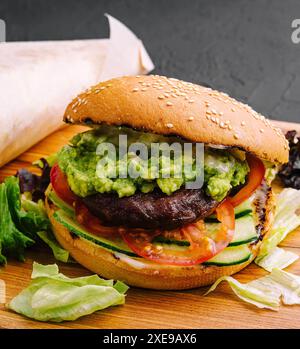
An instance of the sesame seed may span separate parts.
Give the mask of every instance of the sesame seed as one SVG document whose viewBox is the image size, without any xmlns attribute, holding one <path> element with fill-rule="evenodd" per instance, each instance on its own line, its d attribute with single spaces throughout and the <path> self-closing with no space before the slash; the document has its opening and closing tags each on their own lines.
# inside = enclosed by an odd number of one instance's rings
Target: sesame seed
<svg viewBox="0 0 300 349">
<path fill-rule="evenodd" d="M 238 134 L 234 134 L 234 138 L 238 140 L 239 139 L 239 135 Z"/>
<path fill-rule="evenodd" d="M 191 99 L 187 102 L 191 103 L 194 103 L 194 100 Z"/>
<path fill-rule="evenodd" d="M 141 91 L 145 92 L 146 90 L 147 92 L 147 88 L 142 88 Z"/>
<path fill-rule="evenodd" d="M 245 120 L 244 122 L 243 120 L 241 123 L 241 126 L 245 126 L 246 124 Z"/>
<path fill-rule="evenodd" d="M 160 95 L 159 94 L 158 99 L 162 99 L 161 100 L 165 98 L 163 95 Z"/>
<path fill-rule="evenodd" d="M 175 126 L 171 123 L 167 123 L 166 126 L 168 128 L 172 128 Z"/>
<path fill-rule="evenodd" d="M 133 88 L 132 92 L 136 92 L 140 90 L 136 87 L 134 88 Z"/>
<path fill-rule="evenodd" d="M 231 111 L 234 112 L 235 112 L 235 108 L 231 108 Z"/>
<path fill-rule="evenodd" d="M 194 116 L 193 118 L 192 116 L 188 118 L 188 121 L 193 121 L 194 120 Z"/>
<path fill-rule="evenodd" d="M 260 129 L 260 132 L 263 133 L 264 133 L 264 129 Z"/>
<path fill-rule="evenodd" d="M 229 124 L 228 128 L 230 131 L 234 128 L 230 125 Z"/>
<path fill-rule="evenodd" d="M 173 106 L 173 103 L 169 102 L 167 102 L 166 105 L 169 106 Z"/>
</svg>

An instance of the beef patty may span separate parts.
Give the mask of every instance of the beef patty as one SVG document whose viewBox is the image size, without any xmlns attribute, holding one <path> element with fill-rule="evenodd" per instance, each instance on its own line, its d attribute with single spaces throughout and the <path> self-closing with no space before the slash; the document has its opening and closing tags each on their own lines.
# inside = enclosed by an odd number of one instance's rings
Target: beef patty
<svg viewBox="0 0 300 349">
<path fill-rule="evenodd" d="M 138 193 L 129 197 L 120 198 L 115 194 L 102 194 L 98 193 L 84 198 L 82 200 L 91 213 L 100 219 L 104 225 L 115 226 L 123 226 L 133 228 L 156 229 L 173 229 L 206 217 L 210 215 L 220 203 L 207 196 L 202 189 L 181 189 L 169 196 L 157 190 L 149 194 Z"/>
</svg>

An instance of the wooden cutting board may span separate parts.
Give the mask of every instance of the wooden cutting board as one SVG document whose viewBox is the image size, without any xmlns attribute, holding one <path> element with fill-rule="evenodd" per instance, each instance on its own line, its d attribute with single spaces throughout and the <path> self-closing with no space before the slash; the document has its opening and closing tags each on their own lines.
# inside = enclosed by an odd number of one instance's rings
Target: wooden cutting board
<svg viewBox="0 0 300 349">
<path fill-rule="evenodd" d="M 59 324 L 44 323 L 33 321 L 7 310 L 4 305 L 0 305 L 0 328 L 87 328 L 92 329 L 107 328 L 111 329 L 116 328 L 225 328 L 300 328 L 300 306 L 282 306 L 278 312 L 267 310 L 262 310 L 241 301 L 236 297 L 226 284 L 222 284 L 216 291 L 206 297 L 202 297 L 207 288 L 202 288 L 186 291 L 154 291 L 132 288 L 128 292 L 125 305 L 111 308 L 82 318 L 76 321 Z M 42 246 L 34 246 L 27 254 L 26 263 L 21 263 L 10 259 L 7 266 L 0 268 L 0 278 L 6 283 L 6 302 L 8 302 L 29 284 L 33 260 L 44 264 L 56 262 L 47 248 Z M 56 151 L 70 139 L 72 135 L 84 130 L 84 127 L 74 126 L 69 126 L 51 135 L 9 164 L 0 169 L 0 182 L 6 176 L 15 174 L 16 170 L 23 167 L 31 167 L 31 162 Z M 240 281 L 247 282 L 267 274 L 264 270 L 253 264 L 234 276 Z M 300 228 L 289 235 L 281 245 L 283 247 L 300 255 Z M 70 277 L 88 275 L 89 271 L 76 264 L 70 264 L 58 263 L 61 271 Z M 300 133 L 300 124 L 279 123 L 284 130 L 297 129 Z M 300 260 L 291 265 L 287 270 L 300 275 Z"/>
</svg>

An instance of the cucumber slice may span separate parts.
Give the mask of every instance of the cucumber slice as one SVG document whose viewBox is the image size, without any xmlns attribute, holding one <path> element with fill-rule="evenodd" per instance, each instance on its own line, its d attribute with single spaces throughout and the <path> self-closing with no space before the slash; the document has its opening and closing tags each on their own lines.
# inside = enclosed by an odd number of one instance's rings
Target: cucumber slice
<svg viewBox="0 0 300 349">
<path fill-rule="evenodd" d="M 253 200 L 253 198 L 251 198 L 245 201 L 241 204 L 235 208 L 235 215 L 239 215 L 245 212 L 250 211 L 252 212 L 253 210 L 252 204 Z"/>
<path fill-rule="evenodd" d="M 62 210 L 66 213 L 71 217 L 75 217 L 75 212 L 73 207 L 68 204 L 58 197 L 56 193 L 52 190 L 50 189 L 46 194 L 49 199 L 53 202 L 53 204 Z"/>
<path fill-rule="evenodd" d="M 86 231 L 84 227 L 79 224 L 70 216 L 64 210 L 60 209 L 54 213 L 54 219 L 64 226 L 72 233 L 79 238 L 82 238 L 91 242 L 107 250 L 121 253 L 131 257 L 140 258 L 125 244 L 121 238 L 117 237 L 110 239 L 91 234 L 90 232 Z M 234 265 L 242 263 L 250 259 L 252 254 L 247 244 L 228 247 L 208 261 L 202 264 L 209 265 L 215 265 L 219 266 Z M 179 250 L 184 249 L 187 245 L 182 244 L 184 241 L 168 241 L 168 248 L 172 248 L 175 250 Z M 154 241 L 166 244 L 168 240 L 160 241 Z M 249 226 L 249 220 L 248 223 L 244 222 L 243 224 Z M 248 221 L 250 217 L 245 217 Z M 182 243 L 179 246 L 178 243 Z"/>
<path fill-rule="evenodd" d="M 242 245 L 240 246 L 228 247 L 218 254 L 211 259 L 202 264 L 206 265 L 227 266 L 240 264 L 245 262 L 249 260 L 250 259 L 252 255 L 251 251 L 247 245 Z"/>
<path fill-rule="evenodd" d="M 115 237 L 111 239 L 107 239 L 99 236 L 98 235 L 94 235 L 87 231 L 84 227 L 79 224 L 63 210 L 58 210 L 53 215 L 54 219 L 64 226 L 72 233 L 78 237 L 87 240 L 108 250 L 113 251 L 119 252 L 133 257 L 138 257 L 123 241 L 120 237 Z"/>
<path fill-rule="evenodd" d="M 252 216 L 246 216 L 236 220 L 236 226 L 234 235 L 232 240 L 229 245 L 230 246 L 236 246 L 250 243 L 256 241 L 259 237 L 256 230 L 255 223 Z M 215 233 L 217 232 L 219 228 L 219 224 L 217 223 L 210 223 L 205 225 L 208 231 L 210 237 L 214 238 Z"/>
<path fill-rule="evenodd" d="M 249 199 L 247 200 L 235 208 L 235 218 L 238 219 L 239 219 L 245 216 L 252 215 L 253 210 L 252 205 L 252 199 Z M 205 219 L 206 222 L 209 223 L 218 223 L 218 221 L 215 214 Z"/>
<path fill-rule="evenodd" d="M 228 246 L 236 246 L 241 245 L 248 244 L 252 242 L 257 241 L 258 237 L 259 237 L 256 231 L 255 224 L 252 216 L 246 216 L 236 220 L 236 226 L 235 233 L 233 239 Z M 158 243 L 171 244 L 175 244 L 179 246 L 190 246 L 190 243 L 186 240 L 179 240 L 169 239 L 159 236 L 154 239 L 154 242 Z M 211 238 L 214 238 L 216 233 L 219 228 L 219 223 L 207 223 L 206 226 L 208 233 Z"/>
</svg>

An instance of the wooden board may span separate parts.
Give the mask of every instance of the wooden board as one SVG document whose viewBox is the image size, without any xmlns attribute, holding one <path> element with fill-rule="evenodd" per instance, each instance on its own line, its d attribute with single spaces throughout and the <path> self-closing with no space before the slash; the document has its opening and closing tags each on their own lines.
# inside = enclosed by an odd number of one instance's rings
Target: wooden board
<svg viewBox="0 0 300 349">
<path fill-rule="evenodd" d="M 278 312 L 267 310 L 262 310 L 241 301 L 232 293 L 227 285 L 223 284 L 213 293 L 203 298 L 206 287 L 187 291 L 154 291 L 131 288 L 128 292 L 125 305 L 111 308 L 85 317 L 73 322 L 67 322 L 60 324 L 41 323 L 33 321 L 7 310 L 4 305 L 0 305 L 0 328 L 116 328 L 267 328 L 300 328 L 300 306 L 282 306 Z M 10 259 L 7 266 L 0 268 L 0 278 L 6 282 L 6 302 L 10 301 L 16 295 L 29 283 L 33 260 L 45 264 L 54 262 L 53 258 L 46 248 L 36 246 L 27 254 L 26 263 L 21 263 Z M 31 162 L 56 151 L 74 135 L 85 128 L 77 126 L 69 126 L 51 135 L 9 164 L 0 169 L 0 182 L 6 176 L 15 174 L 16 170 L 22 167 L 30 167 Z M 263 269 L 253 264 L 234 276 L 241 282 L 247 282 L 267 274 Z M 281 245 L 287 249 L 300 254 L 300 228 L 289 235 Z M 61 271 L 70 277 L 88 275 L 88 271 L 78 265 L 59 264 Z M 286 270 L 300 275 L 300 260 Z M 296 128 L 300 131 L 300 125 L 280 124 L 285 130 Z"/>
</svg>

